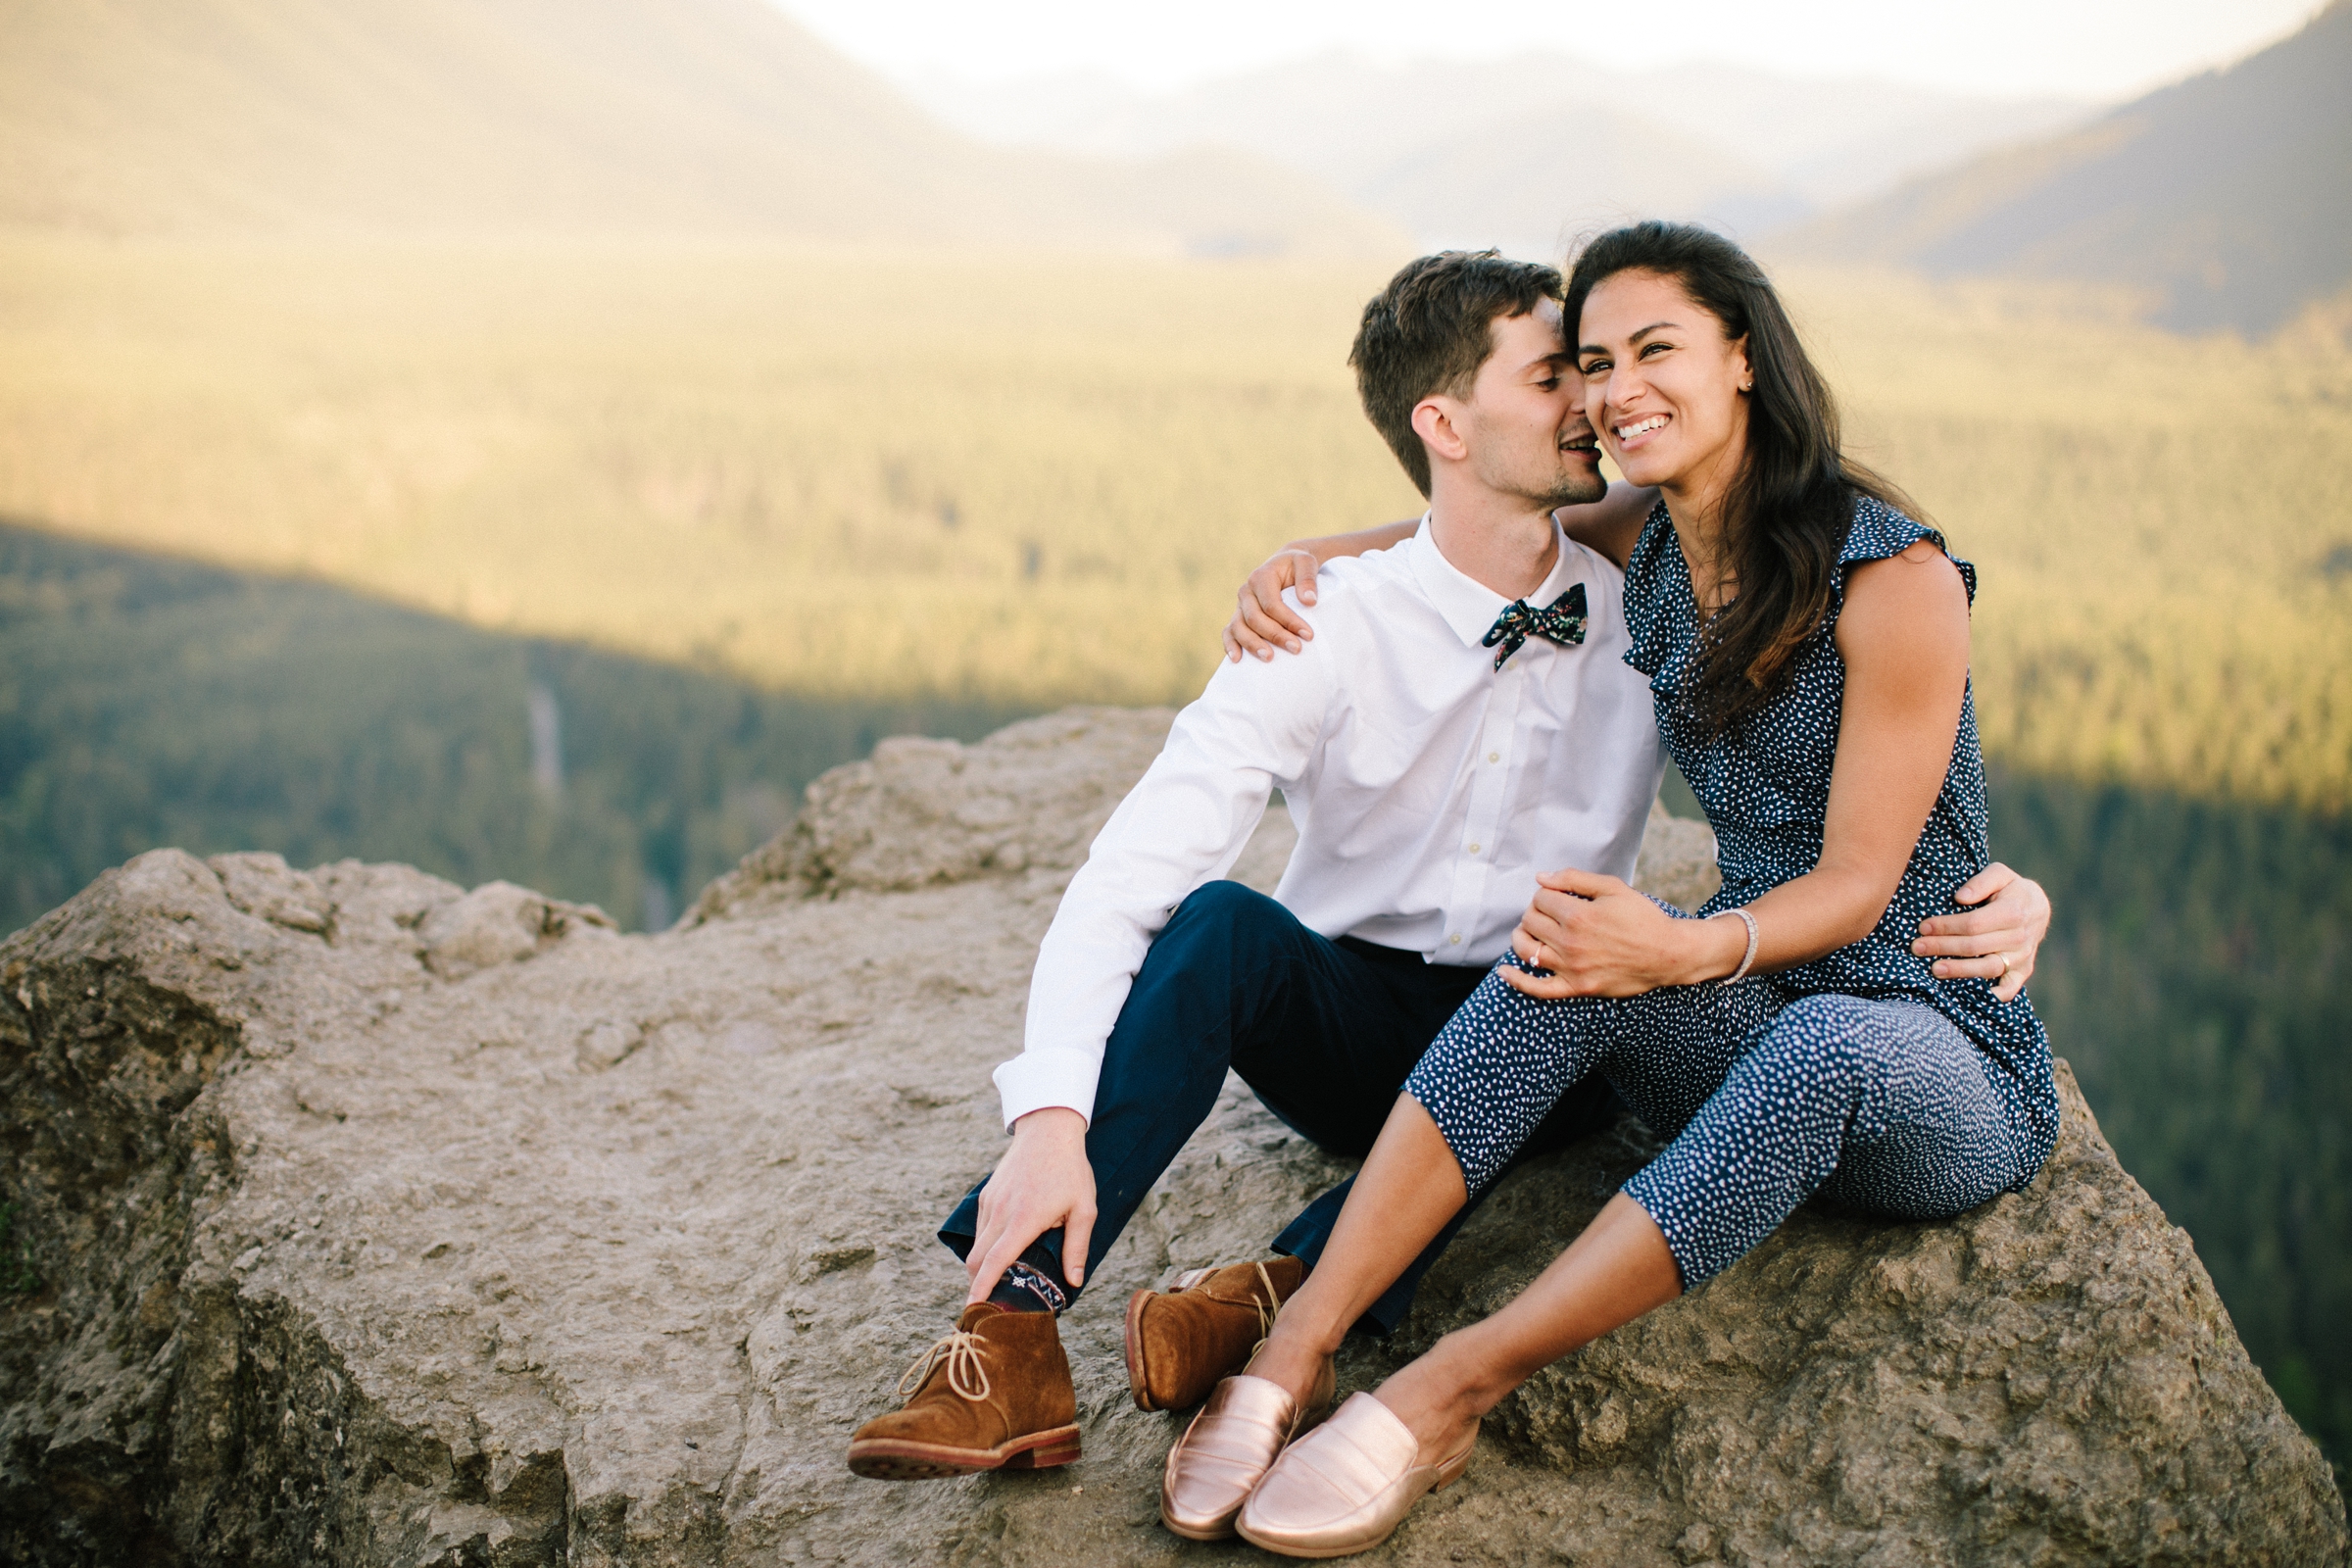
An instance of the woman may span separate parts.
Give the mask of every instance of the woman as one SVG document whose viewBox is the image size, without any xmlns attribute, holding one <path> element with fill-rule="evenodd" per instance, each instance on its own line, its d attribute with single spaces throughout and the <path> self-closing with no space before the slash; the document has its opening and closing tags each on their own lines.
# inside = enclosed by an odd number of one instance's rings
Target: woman
<svg viewBox="0 0 2352 1568">
<path fill-rule="evenodd" d="M 1725 886 L 1694 917 L 1681 916 L 1612 879 L 1570 870 L 1546 876 L 1504 959 L 1428 1050 L 1363 1167 L 1322 1261 L 1285 1307 L 1250 1370 L 1307 1406 L 1347 1328 L 1473 1193 L 1492 1183 L 1563 1089 L 1597 1069 L 1669 1146 L 1520 1297 L 1491 1319 L 1458 1332 L 1284 1450 L 1249 1492 L 1238 1532 L 1275 1552 L 1328 1557 L 1376 1545 L 1422 1494 L 1461 1473 L 1485 1412 L 1543 1365 L 1715 1276 L 1817 1192 L 1859 1211 L 1917 1221 L 1949 1217 L 2031 1181 L 2054 1146 L 2059 1118 L 2047 1042 L 2030 1006 L 1983 979 L 1943 979 L 1911 947 L 1921 919 L 1954 911 L 1953 893 L 1987 863 L 1984 773 L 1967 677 L 1972 573 L 1883 481 L 1840 454 L 1835 405 L 1763 272 L 1730 241 L 1696 227 L 1645 222 L 1601 236 L 1576 262 L 1564 301 L 1592 421 L 1626 478 L 1662 492 L 1626 570 L 1632 662 L 1649 677 L 1662 737 L 1714 825 Z M 1230 1463 L 1234 1446 L 1197 1423 L 1170 1456 L 1169 1479 Z"/>
</svg>

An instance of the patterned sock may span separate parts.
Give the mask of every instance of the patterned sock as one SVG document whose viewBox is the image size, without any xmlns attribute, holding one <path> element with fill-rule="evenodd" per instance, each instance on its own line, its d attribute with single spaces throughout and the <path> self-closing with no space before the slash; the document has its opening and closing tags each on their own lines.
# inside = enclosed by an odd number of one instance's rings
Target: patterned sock
<svg viewBox="0 0 2352 1568">
<path fill-rule="evenodd" d="M 1068 1305 L 1069 1295 L 1048 1253 L 1045 1267 L 1040 1267 L 1025 1258 L 1009 1268 L 991 1293 L 988 1300 L 1013 1311 L 1049 1311 L 1058 1313 Z"/>
</svg>

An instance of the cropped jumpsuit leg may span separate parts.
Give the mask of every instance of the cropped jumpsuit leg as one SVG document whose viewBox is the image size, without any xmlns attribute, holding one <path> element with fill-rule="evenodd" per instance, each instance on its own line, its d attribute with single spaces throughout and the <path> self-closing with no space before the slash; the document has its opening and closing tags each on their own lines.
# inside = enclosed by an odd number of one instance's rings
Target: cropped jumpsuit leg
<svg viewBox="0 0 2352 1568">
<path fill-rule="evenodd" d="M 1744 1254 L 1816 1192 L 1861 1212 L 1919 1221 L 1952 1216 L 2032 1179 L 2040 1162 L 2020 1095 L 1956 1024 L 1921 1001 L 1820 994 L 1788 1000 L 1768 982 L 1666 988 L 1630 999 L 1537 1000 L 1488 975 L 1410 1073 L 1404 1089 L 1429 1111 L 1475 1192 L 1491 1184 L 1563 1091 L 1595 1069 L 1669 1147 L 1624 1188 L 1662 1230 L 1687 1289 L 1697 1287 Z"/>
</svg>

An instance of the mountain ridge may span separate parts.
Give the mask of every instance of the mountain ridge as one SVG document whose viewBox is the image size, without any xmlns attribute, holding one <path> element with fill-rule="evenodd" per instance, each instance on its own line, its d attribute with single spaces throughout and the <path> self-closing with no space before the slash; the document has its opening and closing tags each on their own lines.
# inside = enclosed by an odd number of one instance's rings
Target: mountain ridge
<svg viewBox="0 0 2352 1568">
<path fill-rule="evenodd" d="M 862 241 L 1100 244 L 1182 253 L 1393 253 L 1402 241 L 1389 226 L 1298 175 L 1227 152 L 1119 161 L 985 147 L 935 122 L 896 89 L 760 0 L 422 0 L 395 9 L 351 11 L 326 0 L 4 0 L 0 21 L 13 45 L 0 54 L 0 227 L 116 234 L 696 234 Z"/>
<path fill-rule="evenodd" d="M 2177 330 L 2265 333 L 2352 281 L 2352 0 L 2335 0 L 2295 34 L 2243 60 L 2158 90 L 2057 138 L 1994 154 L 1774 238 L 1774 253 L 1794 259 L 1898 265 L 1942 276 L 1999 274 L 2122 285 L 2142 296 L 2154 320 Z"/>
<path fill-rule="evenodd" d="M 1635 214 L 1698 219 L 1743 233 L 1759 232 L 1890 183 L 1902 174 L 2080 119 L 2090 106 L 2057 98 L 1978 99 L 1852 77 L 1814 82 L 1711 63 L 1626 74 L 1547 51 L 1484 62 L 1430 60 L 1389 65 L 1338 52 L 1152 96 L 1074 74 L 992 87 L 937 79 L 916 92 L 944 122 L 1000 143 L 1126 156 L 1198 144 L 1232 145 L 1313 177 L 1410 229 L 1423 244 L 1498 243 L 1532 254 L 1555 253 L 1576 230 Z"/>
</svg>

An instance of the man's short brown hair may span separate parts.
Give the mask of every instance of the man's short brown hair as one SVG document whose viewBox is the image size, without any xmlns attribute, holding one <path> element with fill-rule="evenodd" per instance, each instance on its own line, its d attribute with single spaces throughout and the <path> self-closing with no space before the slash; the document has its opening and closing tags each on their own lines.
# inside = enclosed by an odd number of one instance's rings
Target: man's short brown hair
<svg viewBox="0 0 2352 1568">
<path fill-rule="evenodd" d="M 1505 259 L 1493 249 L 1475 253 L 1448 251 L 1411 261 L 1367 306 L 1348 363 L 1354 368 L 1364 411 L 1426 498 L 1433 484 L 1427 450 L 1412 425 L 1413 408 L 1434 393 L 1463 398 L 1493 349 L 1493 321 L 1529 314 L 1544 300 L 1560 300 L 1563 277 L 1553 267 Z"/>
</svg>

